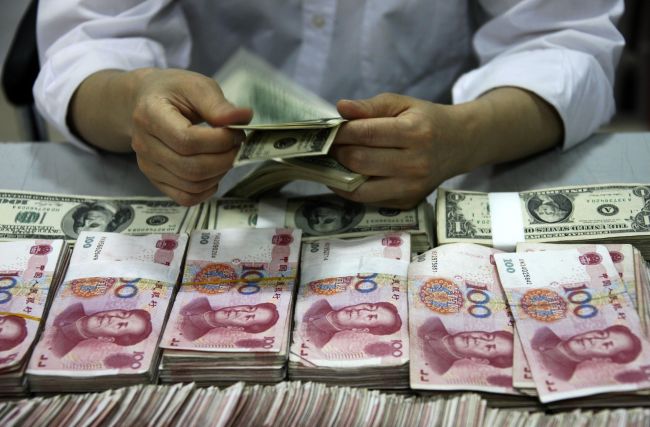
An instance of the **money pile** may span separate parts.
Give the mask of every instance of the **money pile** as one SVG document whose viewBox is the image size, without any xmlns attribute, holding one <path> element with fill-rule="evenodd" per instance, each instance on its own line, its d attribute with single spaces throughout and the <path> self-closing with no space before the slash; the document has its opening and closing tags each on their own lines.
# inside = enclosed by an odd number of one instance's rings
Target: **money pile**
<svg viewBox="0 0 650 427">
<path fill-rule="evenodd" d="M 517 253 L 506 253 L 478 245 L 457 243 L 438 247 L 414 258 L 409 267 L 409 312 L 411 353 L 410 388 L 418 390 L 475 390 L 492 394 L 485 396 L 492 405 L 507 407 L 536 407 L 535 400 L 555 408 L 629 406 L 644 403 L 650 378 L 646 371 L 650 360 L 645 299 L 648 289 L 648 271 L 639 253 L 630 245 L 569 245 L 528 243 L 518 244 Z M 640 321 L 635 306 L 642 316 Z"/>
<path fill-rule="evenodd" d="M 520 394 L 513 388 L 512 373 L 513 341 L 514 323 L 493 262 L 493 256 L 500 251 L 491 248 L 470 244 L 452 244 L 438 247 L 414 258 L 409 267 L 409 325 L 411 349 L 410 380 L 411 388 L 426 390 L 472 390 L 491 393 Z"/>
<path fill-rule="evenodd" d="M 55 290 L 62 277 L 69 252 L 64 240 L 25 239 L 9 242 L 0 242 L 0 397 L 5 397 L 25 395 L 28 390 L 24 375 L 34 342 L 39 334 Z"/>
<path fill-rule="evenodd" d="M 430 249 L 433 244 L 433 210 L 431 205 L 424 201 L 414 209 L 404 210 L 375 207 L 349 201 L 332 194 L 318 196 L 296 197 L 287 199 L 277 198 L 262 199 L 258 201 L 243 199 L 222 199 L 210 201 L 207 228 L 218 230 L 231 228 L 276 227 L 298 228 L 302 230 L 303 243 L 326 237 L 337 238 L 348 238 L 361 237 L 389 231 L 399 231 L 408 232 L 411 236 L 411 248 L 413 253 L 419 253 Z"/>
<path fill-rule="evenodd" d="M 286 382 L 271 386 L 246 386 L 241 382 L 224 389 L 210 388 L 198 388 L 191 384 L 133 386 L 101 393 L 65 395 L 0 402 L 0 424 L 7 427 L 40 425 L 74 427 L 78 426 L 131 427 L 150 425 L 194 427 L 213 426 L 284 426 L 288 425 L 311 426 L 368 426 L 379 427 L 402 426 L 487 427 L 554 426 L 558 427 L 593 426 L 647 426 L 650 422 L 650 409 L 642 408 L 593 411 L 574 410 L 552 414 L 490 407 L 482 397 L 476 394 L 462 394 L 447 396 L 422 397 L 388 394 L 361 388 L 331 387 L 314 383 Z"/>
<path fill-rule="evenodd" d="M 188 208 L 180 206 L 167 197 L 130 197 L 118 198 L 25 192 L 0 190 L 0 239 L 26 238 L 39 239 L 64 239 L 74 242 L 82 231 L 113 232 L 128 234 L 175 233 L 186 233 L 193 229 L 202 212 L 202 204 Z"/>
<path fill-rule="evenodd" d="M 230 384 L 242 380 L 264 383 L 278 382 L 285 378 L 289 343 L 294 290 L 300 246 L 300 230 L 277 228 L 263 229 L 236 229 L 217 231 L 196 231 L 191 235 L 182 284 L 177 296 L 160 347 L 165 348 L 159 373 L 163 382 L 192 381 L 206 385 Z"/>
<path fill-rule="evenodd" d="M 114 233 L 84 232 L 80 234 L 71 257 L 63 283 L 57 290 L 42 334 L 34 349 L 27 371 L 31 390 L 36 392 L 87 391 L 104 390 L 111 387 L 152 381 L 156 372 L 159 353 L 158 344 L 179 273 L 187 241 L 187 235 L 171 234 L 155 234 L 143 236 L 128 236 Z"/>
<path fill-rule="evenodd" d="M 349 170 L 328 154 L 339 127 L 345 121 L 338 116 L 336 108 L 321 98 L 286 78 L 277 70 L 260 58 L 244 50 L 240 50 L 225 64 L 216 77 L 227 98 L 236 105 L 248 106 L 256 112 L 251 124 L 229 127 L 246 130 L 248 134 L 234 162 L 235 166 L 258 162 L 263 162 L 227 192 L 227 196 L 250 198 L 256 197 L 268 191 L 276 189 L 293 180 L 306 180 L 318 182 L 328 186 L 348 191 L 354 190 L 365 181 L 367 177 Z"/>
<path fill-rule="evenodd" d="M 503 220 L 515 223 L 517 218 L 522 218 L 524 241 L 550 242 L 629 243 L 637 247 L 646 259 L 650 259 L 650 184 L 610 184 L 602 185 L 565 187 L 519 192 L 519 210 L 513 206 L 512 217 Z M 439 188 L 436 205 L 437 244 L 460 242 L 492 245 L 491 211 L 488 193 L 448 190 Z"/>
<path fill-rule="evenodd" d="M 388 233 L 354 240 L 326 239 L 316 240 L 305 244 L 302 248 L 300 285 L 295 310 L 295 324 L 289 359 L 289 379 L 311 380 L 333 384 L 363 386 L 386 389 L 408 388 L 408 364 L 409 356 L 406 281 L 410 252 L 410 235 L 406 233 Z"/>
<path fill-rule="evenodd" d="M 536 252 L 502 253 L 494 256 L 501 281 L 513 313 L 520 343 L 540 401 L 544 403 L 579 398 L 573 404 L 594 405 L 606 398 L 610 406 L 618 398 L 627 405 L 645 401 L 646 397 L 627 394 L 623 399 L 615 393 L 647 390 L 650 385 L 647 367 L 650 362 L 650 344 L 642 329 L 640 320 L 626 287 L 612 259 L 624 256 L 622 252 L 609 251 L 603 245 L 581 245 L 573 248 Z M 594 399 L 587 398 L 596 394 L 601 395 Z"/>
</svg>

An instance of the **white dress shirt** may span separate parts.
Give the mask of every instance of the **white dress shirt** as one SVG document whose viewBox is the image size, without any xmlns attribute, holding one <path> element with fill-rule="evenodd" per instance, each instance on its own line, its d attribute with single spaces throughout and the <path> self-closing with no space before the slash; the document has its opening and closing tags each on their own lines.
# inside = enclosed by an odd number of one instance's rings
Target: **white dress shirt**
<svg viewBox="0 0 650 427">
<path fill-rule="evenodd" d="M 261 56 L 295 81 L 328 100 L 367 98 L 387 91 L 442 103 L 470 101 L 499 86 L 515 86 L 531 91 L 555 107 L 564 123 L 566 148 L 582 140 L 611 118 L 615 110 L 613 94 L 614 71 L 625 41 L 614 25 L 624 10 L 622 0 L 210 0 L 40 0 L 37 33 L 42 68 L 33 90 L 39 111 L 71 141 L 83 146 L 66 127 L 67 106 L 77 86 L 89 75 L 103 69 L 131 70 L 142 67 L 185 67 L 211 76 L 240 45 Z"/>
</svg>

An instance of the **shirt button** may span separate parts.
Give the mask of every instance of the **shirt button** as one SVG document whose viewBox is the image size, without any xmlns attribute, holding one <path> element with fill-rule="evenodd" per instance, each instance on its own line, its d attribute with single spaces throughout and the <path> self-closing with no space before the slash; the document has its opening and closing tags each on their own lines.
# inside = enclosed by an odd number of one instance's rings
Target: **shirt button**
<svg viewBox="0 0 650 427">
<path fill-rule="evenodd" d="M 312 25 L 317 28 L 322 28 L 325 24 L 325 18 L 321 15 L 314 15 L 312 19 Z"/>
</svg>

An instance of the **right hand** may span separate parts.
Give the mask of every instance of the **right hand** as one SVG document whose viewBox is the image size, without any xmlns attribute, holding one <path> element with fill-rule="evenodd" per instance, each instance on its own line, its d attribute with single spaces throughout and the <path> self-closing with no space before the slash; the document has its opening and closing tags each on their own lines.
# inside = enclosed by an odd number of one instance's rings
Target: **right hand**
<svg viewBox="0 0 650 427">
<path fill-rule="evenodd" d="M 146 69 L 137 71 L 144 74 L 140 85 L 135 94 L 131 128 L 131 147 L 135 151 L 139 168 L 157 188 L 181 205 L 190 206 L 205 200 L 216 192 L 220 180 L 231 167 L 239 146 L 245 135 L 243 131 L 227 129 L 224 125 L 248 123 L 252 117 L 252 110 L 236 107 L 227 101 L 216 81 L 200 74 L 183 70 Z M 197 125 L 204 121 L 210 126 Z"/>
</svg>

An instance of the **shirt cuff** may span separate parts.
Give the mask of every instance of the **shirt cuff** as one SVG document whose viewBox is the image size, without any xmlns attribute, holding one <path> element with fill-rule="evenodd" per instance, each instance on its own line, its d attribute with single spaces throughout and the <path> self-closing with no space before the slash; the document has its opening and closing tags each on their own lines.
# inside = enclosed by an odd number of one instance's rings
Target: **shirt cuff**
<svg viewBox="0 0 650 427">
<path fill-rule="evenodd" d="M 591 55 L 568 49 L 544 49 L 510 54 L 497 57 L 484 65 L 461 76 L 452 89 L 453 100 L 455 104 L 474 100 L 489 90 L 502 86 L 518 87 L 534 93 L 554 107 L 558 113 L 564 125 L 564 135 L 563 148 L 568 149 L 586 138 L 612 117 L 615 111 L 615 106 L 612 87 L 600 65 Z"/>
<path fill-rule="evenodd" d="M 71 98 L 79 85 L 89 76 L 96 72 L 109 69 L 130 70 L 146 67 L 166 67 L 164 50 L 161 45 L 149 39 L 129 39 L 93 40 L 80 42 L 66 47 L 49 56 L 46 53 L 46 59 L 36 80 L 33 91 L 36 105 L 39 111 L 47 121 L 54 125 L 69 142 L 89 152 L 97 152 L 94 148 L 73 134 L 67 125 L 67 114 Z"/>
</svg>

